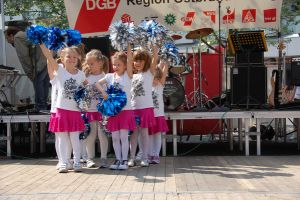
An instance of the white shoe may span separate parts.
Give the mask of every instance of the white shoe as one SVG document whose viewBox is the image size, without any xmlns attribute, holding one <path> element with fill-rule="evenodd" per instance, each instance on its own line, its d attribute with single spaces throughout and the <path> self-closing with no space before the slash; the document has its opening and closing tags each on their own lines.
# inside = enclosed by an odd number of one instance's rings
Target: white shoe
<svg viewBox="0 0 300 200">
<path fill-rule="evenodd" d="M 68 171 L 66 164 L 61 164 L 59 169 L 58 172 L 61 173 L 67 173 Z"/>
<path fill-rule="evenodd" d="M 59 170 L 60 168 L 60 163 L 58 162 L 56 166 L 56 170 Z"/>
<path fill-rule="evenodd" d="M 87 160 L 87 168 L 92 168 L 96 167 L 96 165 L 93 160 Z"/>
<path fill-rule="evenodd" d="M 120 164 L 118 169 L 120 170 L 124 170 L 128 169 L 128 161 L 127 160 L 123 160 L 122 163 L 123 164 Z"/>
<path fill-rule="evenodd" d="M 149 165 L 148 161 L 147 160 L 143 160 L 142 162 L 141 160 L 141 166 L 144 167 L 148 167 Z"/>
<path fill-rule="evenodd" d="M 109 167 L 107 161 L 107 159 L 103 158 L 101 158 L 100 163 L 99 169 L 100 168 L 105 168 Z"/>
<path fill-rule="evenodd" d="M 128 166 L 130 167 L 134 167 L 136 164 L 136 163 L 134 159 L 130 159 L 128 162 Z"/>
<path fill-rule="evenodd" d="M 82 168 L 80 163 L 75 163 L 73 166 L 74 172 L 82 172 Z"/>
<path fill-rule="evenodd" d="M 115 170 L 119 169 L 120 164 L 121 164 L 120 160 L 115 160 L 113 164 L 112 165 L 111 164 L 109 168 L 113 170 Z"/>
<path fill-rule="evenodd" d="M 136 156 L 135 160 L 137 161 L 141 161 L 142 160 L 143 152 L 140 150 L 139 150 Z"/>
<path fill-rule="evenodd" d="M 73 170 L 73 166 L 71 162 L 69 161 L 67 164 L 67 169 L 69 170 Z"/>
</svg>

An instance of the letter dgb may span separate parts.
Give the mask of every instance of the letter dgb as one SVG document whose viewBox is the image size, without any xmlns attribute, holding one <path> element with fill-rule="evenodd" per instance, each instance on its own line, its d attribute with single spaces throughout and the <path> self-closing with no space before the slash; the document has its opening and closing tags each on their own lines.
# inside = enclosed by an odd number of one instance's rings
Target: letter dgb
<svg viewBox="0 0 300 200">
<path fill-rule="evenodd" d="M 96 9 L 96 8 L 101 10 L 108 9 L 115 9 L 116 7 L 116 1 L 114 0 L 86 0 L 87 11 L 88 10 L 92 10 Z"/>
</svg>

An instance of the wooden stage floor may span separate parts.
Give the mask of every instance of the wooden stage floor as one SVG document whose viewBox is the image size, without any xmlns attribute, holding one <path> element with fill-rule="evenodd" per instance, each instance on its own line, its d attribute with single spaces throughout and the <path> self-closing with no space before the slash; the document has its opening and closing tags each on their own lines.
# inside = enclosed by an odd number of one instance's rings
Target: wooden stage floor
<svg viewBox="0 0 300 200">
<path fill-rule="evenodd" d="M 51 199 L 66 199 L 75 200 L 80 199 L 84 200 L 95 199 L 165 199 L 177 200 L 185 199 L 200 200 L 198 199 L 221 200 L 225 199 L 242 200 L 292 199 L 290 200 L 300 199 L 300 156 L 252 156 L 248 157 L 242 156 L 192 156 L 190 157 L 165 157 L 161 158 L 161 164 L 157 165 L 152 165 L 148 168 L 135 167 L 125 171 L 114 171 L 107 169 L 86 169 L 81 173 L 70 172 L 66 174 L 59 174 L 55 168 L 57 160 L 53 159 L 38 159 L 16 160 L 5 159 L 0 160 L 0 199 L 26 199 L 31 200 L 38 199 L 42 200 Z"/>
</svg>

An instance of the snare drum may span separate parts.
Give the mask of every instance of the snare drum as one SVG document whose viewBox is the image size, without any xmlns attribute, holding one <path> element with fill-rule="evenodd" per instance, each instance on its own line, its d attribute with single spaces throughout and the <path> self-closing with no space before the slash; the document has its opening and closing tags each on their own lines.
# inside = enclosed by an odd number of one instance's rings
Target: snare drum
<svg viewBox="0 0 300 200">
<path fill-rule="evenodd" d="M 166 110 L 176 110 L 179 106 L 183 104 L 185 96 L 185 93 L 184 88 L 178 79 L 167 77 L 166 80 L 164 89 L 163 94 L 164 105 Z"/>
</svg>

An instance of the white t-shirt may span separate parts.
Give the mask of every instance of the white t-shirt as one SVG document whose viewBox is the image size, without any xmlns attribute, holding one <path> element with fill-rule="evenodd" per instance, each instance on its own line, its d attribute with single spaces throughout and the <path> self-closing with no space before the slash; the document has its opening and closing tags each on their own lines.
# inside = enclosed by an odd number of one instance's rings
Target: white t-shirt
<svg viewBox="0 0 300 200">
<path fill-rule="evenodd" d="M 89 97 L 91 98 L 91 102 L 90 106 L 88 110 L 88 112 L 97 112 L 97 110 L 96 106 L 98 102 L 98 99 L 102 96 L 100 92 L 95 88 L 95 83 L 105 77 L 105 75 L 106 74 L 102 73 L 98 75 L 92 75 L 92 74 L 87 77 L 88 82 L 92 87 L 93 92 L 93 96 Z"/>
<path fill-rule="evenodd" d="M 130 77 L 128 75 L 126 71 L 123 75 L 119 76 L 115 73 L 109 73 L 105 75 L 105 79 L 108 85 L 119 85 L 118 87 L 122 88 L 122 90 L 126 92 L 127 99 L 127 103 L 123 110 L 132 110 L 131 102 L 131 86 L 132 82 Z"/>
<path fill-rule="evenodd" d="M 154 108 L 154 116 L 157 117 L 166 115 L 164 113 L 164 108 L 163 95 L 163 91 L 164 87 L 160 84 L 156 85 L 158 86 L 152 87 L 152 93 Z"/>
<path fill-rule="evenodd" d="M 52 84 L 51 91 L 51 107 L 50 112 L 52 113 L 56 113 L 56 107 L 55 107 L 57 99 L 58 92 L 57 87 L 57 79 L 55 75 L 54 77 L 51 81 L 50 79 L 51 86 Z"/>
<path fill-rule="evenodd" d="M 152 91 L 152 85 L 154 77 L 150 70 L 146 71 L 148 72 L 143 72 L 136 74 L 133 75 L 131 92 L 132 98 L 131 103 L 134 109 L 136 109 L 153 108 Z"/>
<path fill-rule="evenodd" d="M 296 87 L 295 97 L 293 98 L 297 99 L 300 99 L 300 87 Z"/>
<path fill-rule="evenodd" d="M 75 111 L 80 111 L 79 107 L 74 99 L 74 94 L 77 88 L 81 83 L 85 81 L 85 75 L 82 71 L 78 70 L 77 74 L 72 74 L 67 71 L 60 63 L 57 72 L 57 85 L 58 93 L 56 105 L 56 108 Z"/>
</svg>

